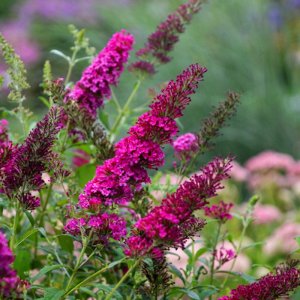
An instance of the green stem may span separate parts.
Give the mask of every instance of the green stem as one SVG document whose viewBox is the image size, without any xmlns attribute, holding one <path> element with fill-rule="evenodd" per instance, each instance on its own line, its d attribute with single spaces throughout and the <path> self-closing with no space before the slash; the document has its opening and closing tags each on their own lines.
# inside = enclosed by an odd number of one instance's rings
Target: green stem
<svg viewBox="0 0 300 300">
<path fill-rule="evenodd" d="M 64 297 L 68 296 L 68 295 L 82 287 L 89 283 L 94 279 L 100 275 L 102 273 L 106 271 L 111 268 L 109 265 L 105 267 L 96 272 L 85 279 L 72 288 L 66 291 L 64 295 Z"/>
<path fill-rule="evenodd" d="M 39 220 L 38 227 L 44 226 L 43 225 L 44 221 L 44 217 L 48 203 L 50 199 L 53 185 L 53 183 L 51 182 L 48 188 L 47 194 L 44 202 L 43 203 L 41 211 L 40 219 Z"/>
<path fill-rule="evenodd" d="M 83 257 L 85 253 L 85 251 L 87 247 L 91 237 L 93 233 L 93 231 L 92 229 L 88 237 L 82 239 L 83 241 L 83 246 L 80 253 L 79 258 L 78 258 L 72 274 L 70 278 L 66 287 L 66 291 L 68 291 L 78 270 L 80 267 L 82 260 Z"/>
<path fill-rule="evenodd" d="M 132 266 L 120 280 L 111 291 L 106 297 L 105 300 L 110 300 L 114 294 L 120 286 L 127 278 L 130 274 L 137 266 L 140 262 L 140 260 L 137 260 Z"/>
<path fill-rule="evenodd" d="M 13 224 L 13 230 L 12 235 L 10 241 L 10 248 L 13 252 L 14 250 L 15 242 L 16 240 L 17 230 L 19 222 L 20 212 L 20 204 L 18 200 L 16 203 L 16 212 Z"/>
<path fill-rule="evenodd" d="M 73 68 L 75 65 L 75 61 L 77 53 L 79 49 L 77 49 L 75 48 L 72 55 L 71 60 L 69 62 L 69 66 L 65 80 L 65 85 L 69 82 L 72 72 Z"/>
<path fill-rule="evenodd" d="M 221 227 L 222 223 L 220 222 L 218 222 L 217 232 L 215 240 L 213 246 L 212 255 L 212 259 L 210 269 L 210 285 L 212 285 L 214 280 L 214 268 L 215 262 L 216 250 L 219 239 L 220 234 L 221 230 Z M 212 299 L 212 296 L 210 296 L 209 299 Z"/>
<path fill-rule="evenodd" d="M 234 267 L 238 256 L 241 251 L 242 245 L 242 243 L 244 239 L 247 228 L 249 224 L 249 222 L 247 222 L 247 217 L 244 223 L 243 221 L 243 229 L 240 238 L 238 246 L 236 250 L 236 256 L 232 262 L 231 266 L 227 274 L 227 275 L 222 284 L 222 287 L 224 287 L 228 280 L 229 276 L 231 273 Z"/>
<path fill-rule="evenodd" d="M 112 136 L 114 135 L 118 128 L 129 107 L 137 92 L 140 86 L 142 81 L 140 80 L 138 80 L 135 85 L 133 90 L 132 91 L 125 104 L 121 110 L 115 122 L 112 127 L 111 132 Z"/>
</svg>

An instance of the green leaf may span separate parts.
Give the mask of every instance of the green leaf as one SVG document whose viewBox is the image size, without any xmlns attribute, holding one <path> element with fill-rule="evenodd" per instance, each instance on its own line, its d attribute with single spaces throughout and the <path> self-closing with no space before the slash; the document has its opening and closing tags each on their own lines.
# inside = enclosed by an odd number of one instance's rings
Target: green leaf
<svg viewBox="0 0 300 300">
<path fill-rule="evenodd" d="M 38 231 L 46 238 L 47 236 L 46 232 L 44 228 L 40 227 L 39 229 L 38 227 Z"/>
<path fill-rule="evenodd" d="M 171 264 L 170 263 L 169 268 L 171 273 L 172 273 L 179 278 L 180 278 L 181 281 L 185 284 L 186 281 L 185 280 L 183 276 L 181 271 L 175 266 Z"/>
<path fill-rule="evenodd" d="M 32 235 L 38 232 L 39 230 L 36 228 L 32 228 L 32 229 L 24 233 L 24 235 L 17 241 L 19 242 L 16 242 L 15 246 L 16 248 L 28 238 Z"/>
<path fill-rule="evenodd" d="M 18 271 L 17 272 L 20 276 L 22 279 L 24 276 L 24 272 L 26 272 L 30 270 L 30 266 L 31 258 L 30 252 L 27 250 L 19 250 L 17 249 L 15 257 L 15 260 L 13 264 L 14 269 Z"/>
<path fill-rule="evenodd" d="M 50 104 L 46 98 L 42 96 L 40 96 L 39 99 L 47 108 L 50 108 L 51 105 Z"/>
<path fill-rule="evenodd" d="M 200 300 L 201 300 L 198 294 L 197 294 L 193 291 L 187 291 L 187 293 L 186 293 L 191 299 Z"/>
<path fill-rule="evenodd" d="M 41 269 L 39 273 L 34 276 L 31 280 L 32 283 L 39 279 L 46 274 L 51 271 L 62 268 L 62 266 L 58 264 L 55 265 L 47 266 L 46 266 Z"/>
<path fill-rule="evenodd" d="M 58 56 L 63 58 L 64 59 L 69 63 L 71 62 L 71 61 L 70 57 L 69 57 L 62 52 L 58 50 L 54 49 L 49 52 L 51 53 Z"/>
<path fill-rule="evenodd" d="M 91 180 L 95 173 L 96 168 L 94 164 L 86 164 L 76 169 L 76 173 L 80 187 L 84 187 L 86 183 L 90 180 Z"/>
<path fill-rule="evenodd" d="M 100 120 L 102 123 L 106 128 L 107 129 L 109 130 L 110 129 L 109 118 L 109 114 L 104 110 L 100 110 L 99 115 Z"/>
<path fill-rule="evenodd" d="M 216 273 L 225 273 L 236 276 L 237 277 L 244 279 L 247 283 L 252 283 L 256 281 L 256 278 L 250 275 L 243 273 L 236 272 L 230 271 L 219 271 Z"/>
<path fill-rule="evenodd" d="M 108 268 L 112 268 L 117 265 L 123 262 L 126 258 L 126 257 L 123 258 L 117 261 L 113 262 L 108 265 Z"/>
<path fill-rule="evenodd" d="M 62 297 L 64 294 L 64 290 L 59 289 L 55 288 L 46 288 L 45 291 L 44 298 L 42 299 L 47 300 L 58 300 L 62 299 Z"/>
<path fill-rule="evenodd" d="M 191 290 L 184 288 L 180 288 L 177 290 L 183 293 L 188 296 L 189 296 L 190 299 L 198 300 L 202 300 L 201 299 L 198 294 Z"/>
<path fill-rule="evenodd" d="M 30 212 L 26 210 L 24 210 L 25 213 L 27 217 L 30 222 L 32 227 L 34 227 L 35 223 L 35 221 Z"/>
<path fill-rule="evenodd" d="M 265 244 L 265 242 L 263 241 L 259 242 L 252 243 L 246 246 L 241 248 L 241 251 L 246 249 L 256 247 L 256 246 Z"/>
<path fill-rule="evenodd" d="M 111 291 L 113 287 L 106 285 L 98 283 L 99 284 L 96 284 L 92 285 L 102 291 L 106 292 L 107 294 Z M 114 298 L 119 299 L 123 299 L 122 295 L 117 291 L 115 291 L 114 294 Z"/>
<path fill-rule="evenodd" d="M 74 249 L 73 240 L 71 237 L 72 236 L 66 235 L 61 235 L 59 236 L 58 237 L 59 243 L 62 249 L 71 254 L 72 254 Z"/>
<path fill-rule="evenodd" d="M 205 247 L 201 248 L 196 252 L 196 253 L 194 257 L 194 261 L 197 261 L 200 256 L 206 252 L 207 252 L 208 249 Z"/>
</svg>

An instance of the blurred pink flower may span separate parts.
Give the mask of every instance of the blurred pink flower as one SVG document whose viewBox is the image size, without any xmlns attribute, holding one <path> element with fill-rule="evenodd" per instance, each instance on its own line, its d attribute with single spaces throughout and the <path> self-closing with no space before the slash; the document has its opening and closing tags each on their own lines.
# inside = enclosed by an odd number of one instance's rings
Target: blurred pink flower
<svg viewBox="0 0 300 300">
<path fill-rule="evenodd" d="M 246 168 L 249 172 L 248 182 L 249 188 L 254 190 L 262 188 L 267 186 L 274 185 L 281 187 L 290 187 L 294 181 L 290 175 L 290 171 L 295 164 L 295 160 L 289 155 L 272 151 L 265 151 L 250 159 L 245 164 Z"/>
<path fill-rule="evenodd" d="M 248 170 L 243 167 L 238 163 L 235 161 L 233 161 L 232 164 L 232 168 L 230 172 L 230 175 L 233 180 L 239 182 L 243 182 L 247 180 L 248 176 Z"/>
<path fill-rule="evenodd" d="M 277 221 L 281 219 L 282 215 L 278 208 L 275 206 L 271 205 L 267 205 L 257 204 L 255 207 L 253 214 L 254 222 L 256 224 L 264 224 L 273 223 L 271 222 Z"/>
<path fill-rule="evenodd" d="M 74 167 L 80 167 L 86 164 L 88 164 L 91 158 L 89 154 L 85 151 L 81 149 L 75 149 L 74 151 L 74 155 L 72 161 Z"/>
<path fill-rule="evenodd" d="M 265 151 L 251 158 L 246 162 L 245 166 L 248 171 L 253 172 L 262 172 L 272 170 L 284 171 L 288 172 L 289 168 L 290 170 L 291 165 L 295 164 L 295 162 L 293 158 L 289 155 L 272 151 Z"/>
<path fill-rule="evenodd" d="M 272 255 L 278 253 L 288 253 L 297 249 L 298 245 L 295 239 L 295 237 L 300 236 L 300 224 L 290 222 L 284 224 L 275 231 L 272 236 L 269 237 L 266 241 L 266 243 L 264 247 L 264 252 L 269 255 Z"/>
</svg>

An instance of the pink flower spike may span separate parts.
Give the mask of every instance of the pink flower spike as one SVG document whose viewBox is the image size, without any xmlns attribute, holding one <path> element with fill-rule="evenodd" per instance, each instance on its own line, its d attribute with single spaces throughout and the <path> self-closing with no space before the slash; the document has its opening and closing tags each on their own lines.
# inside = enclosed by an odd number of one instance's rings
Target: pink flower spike
<svg viewBox="0 0 300 300">
<path fill-rule="evenodd" d="M 65 98 L 65 101 L 74 100 L 89 114 L 92 119 L 95 119 L 97 114 L 97 109 L 103 106 L 105 97 L 108 100 L 111 96 L 110 85 L 117 85 L 122 72 L 127 61 L 134 42 L 134 37 L 123 29 L 122 31 L 115 33 L 102 51 L 98 55 L 91 64 L 84 72 L 80 80 L 76 83 L 74 87 Z"/>
</svg>

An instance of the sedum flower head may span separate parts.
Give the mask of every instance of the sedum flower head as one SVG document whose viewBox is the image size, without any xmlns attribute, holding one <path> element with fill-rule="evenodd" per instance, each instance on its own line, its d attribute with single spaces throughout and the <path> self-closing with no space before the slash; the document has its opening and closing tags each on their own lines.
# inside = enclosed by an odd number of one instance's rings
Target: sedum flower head
<svg viewBox="0 0 300 300">
<path fill-rule="evenodd" d="M 74 87 L 69 93 L 66 98 L 66 102 L 70 99 L 77 101 L 81 107 L 86 111 L 91 118 L 96 119 L 97 109 L 103 106 L 104 100 L 106 98 L 110 98 L 111 94 L 110 86 L 118 84 L 118 80 L 124 68 L 124 65 L 127 61 L 129 56 L 129 52 L 132 48 L 134 41 L 134 37 L 123 29 L 122 31 L 115 33 L 102 51 L 97 56 L 89 67 L 84 71 L 80 80 L 76 83 Z"/>
</svg>

